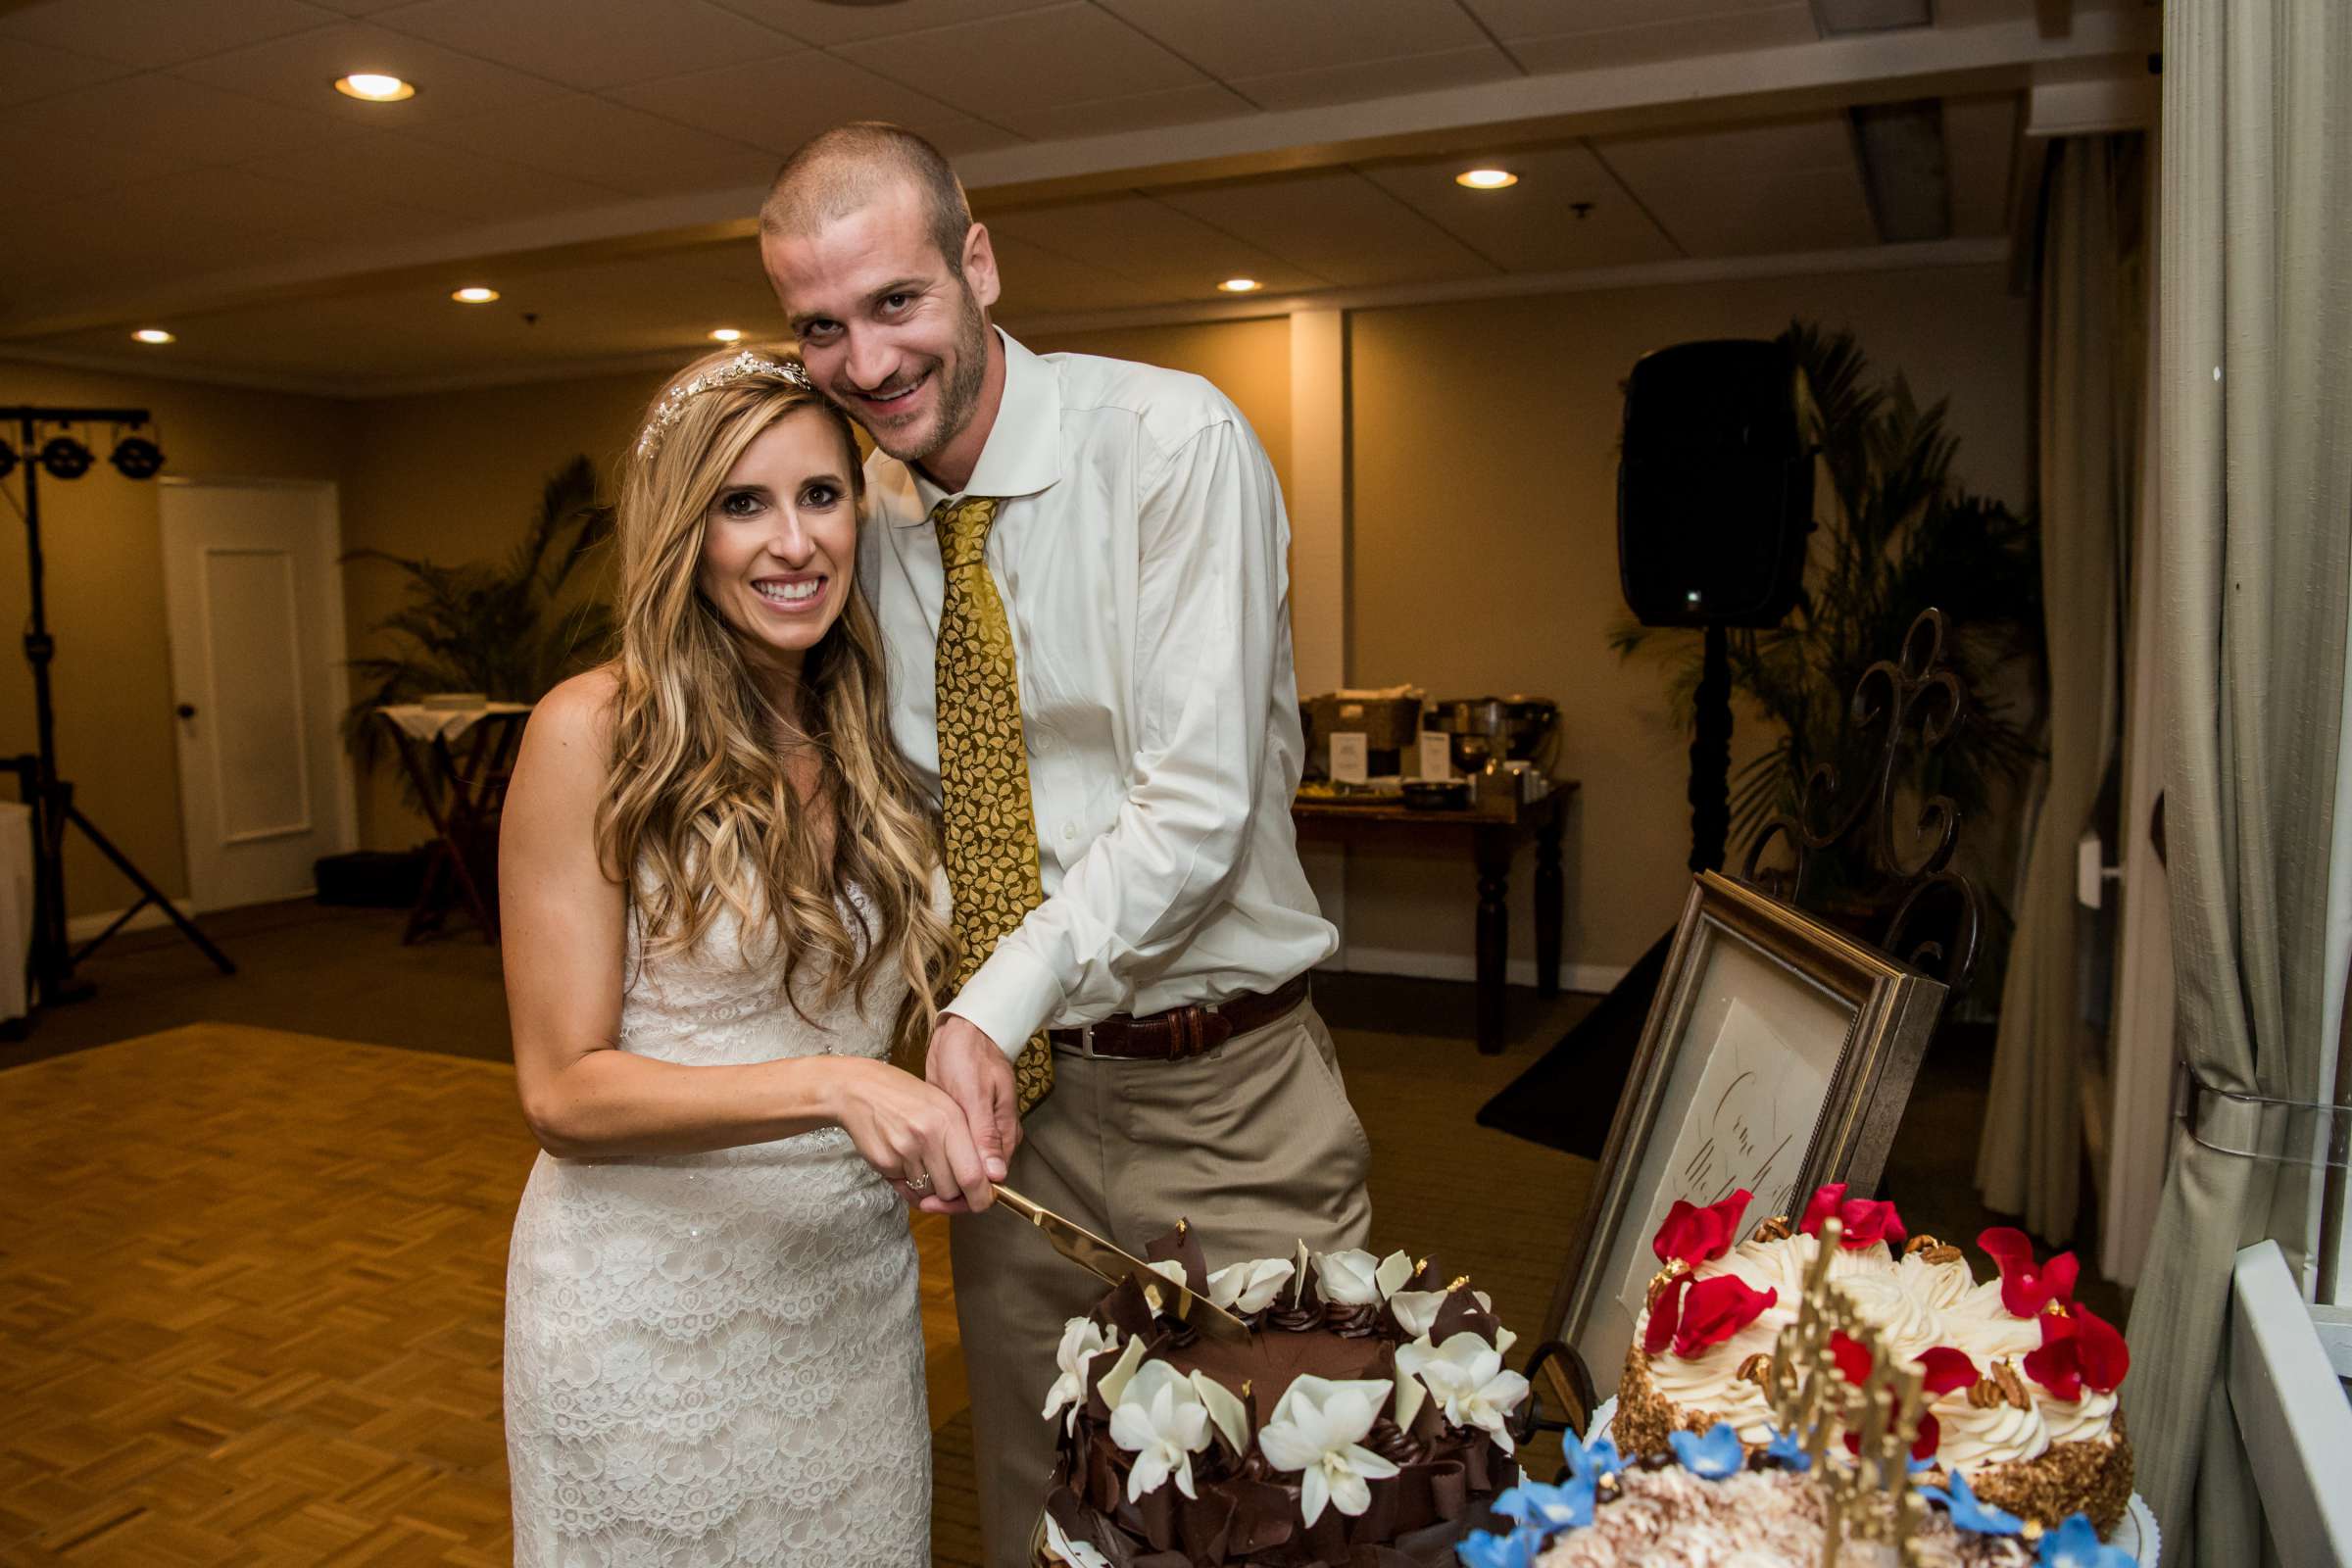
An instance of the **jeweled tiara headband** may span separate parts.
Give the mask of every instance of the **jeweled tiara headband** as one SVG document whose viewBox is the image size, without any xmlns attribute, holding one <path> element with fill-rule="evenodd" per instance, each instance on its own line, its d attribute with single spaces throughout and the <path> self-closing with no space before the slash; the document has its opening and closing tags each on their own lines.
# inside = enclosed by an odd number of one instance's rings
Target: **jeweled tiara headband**
<svg viewBox="0 0 2352 1568">
<path fill-rule="evenodd" d="M 778 360 L 749 349 L 675 385 L 662 395 L 641 435 L 635 451 L 639 462 L 648 459 L 657 450 L 690 400 L 702 393 L 755 375 L 773 376 L 805 391 L 814 391 L 813 383 L 799 360 Z"/>
</svg>

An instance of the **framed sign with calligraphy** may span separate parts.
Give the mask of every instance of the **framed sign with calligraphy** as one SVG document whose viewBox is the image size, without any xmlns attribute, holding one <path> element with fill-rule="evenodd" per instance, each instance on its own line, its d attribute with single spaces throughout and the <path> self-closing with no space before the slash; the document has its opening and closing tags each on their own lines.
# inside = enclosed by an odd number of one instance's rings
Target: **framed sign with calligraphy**
<svg viewBox="0 0 2352 1568">
<path fill-rule="evenodd" d="M 1864 1194 L 1875 1188 L 1945 995 L 1944 985 L 1754 888 L 1710 871 L 1694 878 L 1553 1306 L 1545 1339 L 1564 1339 L 1605 1385 L 1614 1382 L 1658 1263 L 1648 1244 L 1676 1199 L 1704 1206 L 1742 1187 L 1755 1194 L 1749 1215 L 1794 1214 L 1818 1185 L 1844 1180 Z"/>
</svg>

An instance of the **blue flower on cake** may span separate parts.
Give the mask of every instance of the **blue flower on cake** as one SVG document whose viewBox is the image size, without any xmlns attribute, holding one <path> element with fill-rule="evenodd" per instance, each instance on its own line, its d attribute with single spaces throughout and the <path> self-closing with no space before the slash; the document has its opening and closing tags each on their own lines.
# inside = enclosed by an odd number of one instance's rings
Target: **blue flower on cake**
<svg viewBox="0 0 2352 1568">
<path fill-rule="evenodd" d="M 1161 1361 L 1145 1361 L 1127 1381 L 1111 1409 L 1109 1432 L 1114 1444 L 1137 1454 L 1129 1476 L 1127 1494 L 1130 1503 L 1173 1478 L 1179 1491 L 1188 1498 L 1196 1496 L 1190 1456 L 1204 1449 L 1210 1441 L 1210 1414 L 1190 1377 Z"/>
<path fill-rule="evenodd" d="M 1522 1526 L 1506 1535 L 1481 1531 L 1471 1532 L 1456 1546 L 1456 1555 L 1465 1568 L 1533 1568 L 1544 1541 L 1543 1532 Z"/>
<path fill-rule="evenodd" d="M 1688 1471 L 1703 1479 L 1719 1480 L 1738 1473 L 1744 1466 L 1745 1451 L 1736 1429 L 1727 1422 L 1717 1422 L 1703 1437 L 1683 1430 L 1669 1434 L 1669 1442 L 1677 1458 Z"/>
<path fill-rule="evenodd" d="M 1257 1434 L 1260 1450 L 1274 1470 L 1298 1473 L 1303 1523 L 1312 1527 L 1328 1505 L 1350 1518 L 1362 1515 L 1372 1503 L 1368 1481 L 1397 1475 L 1398 1465 L 1361 1446 L 1391 1393 L 1391 1384 L 1376 1380 L 1331 1381 L 1303 1373 L 1292 1381 L 1269 1421 Z"/>
<path fill-rule="evenodd" d="M 1930 1499 L 1942 1502 L 1956 1525 L 1979 1534 L 2004 1536 L 2023 1535 L 2024 1523 L 2017 1517 L 1977 1499 L 1964 1474 L 1956 1469 L 1950 1472 L 1948 1488 L 1921 1487 L 1920 1494 Z"/>
<path fill-rule="evenodd" d="M 1582 1474 L 1589 1470 L 1594 1481 L 1622 1470 L 1624 1461 L 1612 1438 L 1602 1434 L 1583 1446 L 1565 1445 L 1563 1455 L 1573 1474 Z"/>
<path fill-rule="evenodd" d="M 2101 1544 L 2095 1529 L 2085 1515 L 2078 1513 L 2069 1517 L 2055 1530 L 2042 1536 L 2035 1561 L 2039 1568 L 2134 1568 L 2134 1558 L 2123 1548 Z"/>
<path fill-rule="evenodd" d="M 1233 1264 L 1209 1273 L 1206 1280 L 1208 1298 L 1212 1303 L 1244 1315 L 1259 1312 L 1269 1307 L 1297 1270 L 1290 1259 L 1262 1258 Z"/>
<path fill-rule="evenodd" d="M 1549 1533 L 1591 1523 L 1594 1501 L 1594 1486 L 1589 1472 L 1562 1485 L 1554 1486 L 1526 1480 L 1498 1494 L 1491 1505 L 1494 1511 L 1523 1526 Z"/>
<path fill-rule="evenodd" d="M 1774 1429 L 1764 1450 L 1767 1455 L 1799 1474 L 1809 1472 L 1812 1466 L 1811 1456 L 1806 1452 L 1802 1441 L 1794 1434 Z"/>
<path fill-rule="evenodd" d="M 1041 1416 L 1049 1421 L 1067 1408 L 1064 1424 L 1065 1433 L 1074 1430 L 1078 1407 L 1087 1396 L 1087 1369 L 1096 1356 L 1118 1348 L 1116 1331 L 1105 1329 L 1087 1316 L 1068 1319 L 1055 1356 L 1060 1375 L 1051 1388 Z"/>
<path fill-rule="evenodd" d="M 1416 1377 L 1439 1402 L 1447 1421 L 1456 1427 L 1485 1429 L 1505 1453 L 1513 1451 L 1514 1442 L 1508 1426 L 1509 1413 L 1530 1391 L 1526 1377 L 1504 1368 L 1501 1351 L 1471 1331 L 1450 1336 L 1443 1347 L 1435 1347 L 1426 1335 L 1396 1349 L 1396 1363 L 1399 1373 Z"/>
</svg>

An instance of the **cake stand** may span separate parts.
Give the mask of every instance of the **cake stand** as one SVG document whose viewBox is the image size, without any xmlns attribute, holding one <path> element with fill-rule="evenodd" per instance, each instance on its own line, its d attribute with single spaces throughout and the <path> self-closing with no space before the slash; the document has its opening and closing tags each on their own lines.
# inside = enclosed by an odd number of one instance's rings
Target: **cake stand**
<svg viewBox="0 0 2352 1568">
<path fill-rule="evenodd" d="M 2158 1568 L 2161 1554 L 2160 1533 L 2154 1515 L 2140 1495 L 2134 1493 L 2129 1500 L 2127 1511 L 2105 1543 L 2129 1551 L 2142 1568 Z M 1588 1442 L 1607 1433 L 1617 1408 L 1617 1399 L 1613 1396 L 1602 1402 L 1594 1412 L 1592 1424 L 1587 1436 Z"/>
</svg>

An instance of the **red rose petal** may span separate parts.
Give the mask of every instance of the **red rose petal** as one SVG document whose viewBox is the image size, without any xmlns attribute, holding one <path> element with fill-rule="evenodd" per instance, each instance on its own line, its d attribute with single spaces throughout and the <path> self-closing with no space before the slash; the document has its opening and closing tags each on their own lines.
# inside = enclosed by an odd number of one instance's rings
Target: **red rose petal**
<svg viewBox="0 0 2352 1568">
<path fill-rule="evenodd" d="M 2079 1303 L 2072 1310 L 2079 1324 L 2075 1336 L 2076 1355 L 2084 1383 L 2100 1393 L 2112 1393 L 2129 1373 L 2130 1353 L 2124 1337 L 2119 1331 Z"/>
<path fill-rule="evenodd" d="M 1925 1370 L 1923 1385 L 1926 1394 L 1932 1397 L 1956 1390 L 1972 1387 L 1979 1379 L 1979 1372 L 1972 1360 L 1956 1348 L 1939 1346 L 1931 1348 L 1916 1358 Z"/>
<path fill-rule="evenodd" d="M 1873 1368 L 1873 1358 L 1870 1352 L 1856 1341 L 1841 1331 L 1834 1331 L 1831 1337 L 1830 1346 L 1838 1370 L 1848 1382 L 1858 1386 L 1866 1382 Z"/>
<path fill-rule="evenodd" d="M 1651 1297 L 1649 1320 L 1643 1336 L 1644 1352 L 1654 1357 L 1664 1351 L 1673 1342 L 1681 1316 L 1683 1299 L 1693 1282 L 1688 1273 L 1682 1273 L 1666 1283 Z"/>
<path fill-rule="evenodd" d="M 1735 1275 L 1725 1274 L 1692 1285 L 1683 1302 L 1680 1323 L 1672 1339 L 1676 1355 L 1692 1358 L 1709 1347 L 1725 1342 L 1777 1300 L 1777 1290 L 1755 1291 Z"/>
</svg>

